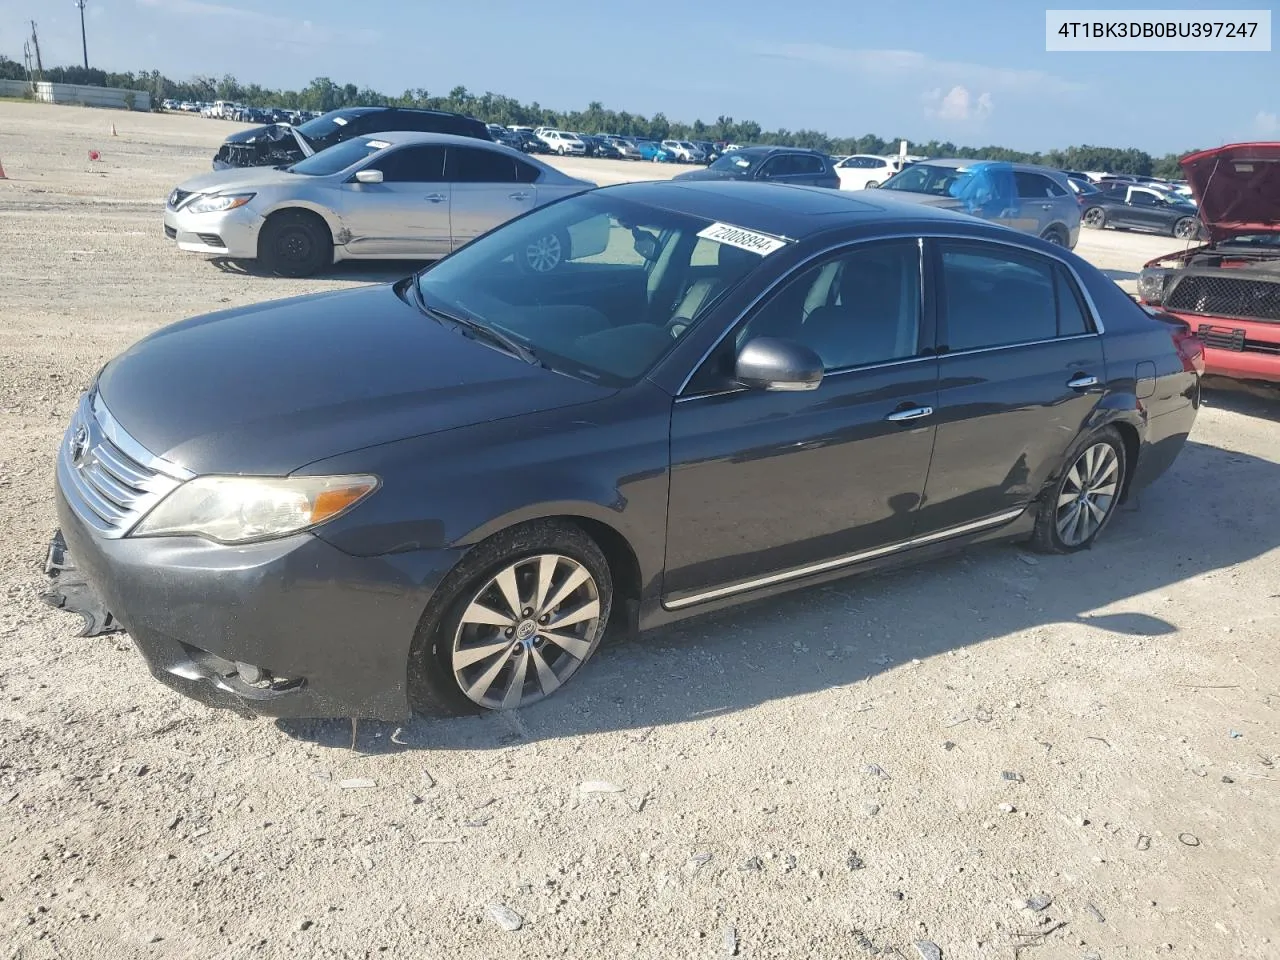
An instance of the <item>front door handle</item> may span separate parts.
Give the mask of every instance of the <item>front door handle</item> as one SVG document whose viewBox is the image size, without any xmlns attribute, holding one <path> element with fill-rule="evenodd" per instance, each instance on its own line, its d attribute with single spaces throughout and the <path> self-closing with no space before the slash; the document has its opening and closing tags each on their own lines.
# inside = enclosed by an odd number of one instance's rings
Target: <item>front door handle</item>
<svg viewBox="0 0 1280 960">
<path fill-rule="evenodd" d="M 1099 381 L 1096 376 L 1080 374 L 1067 381 L 1066 385 L 1070 388 L 1080 390 L 1090 388 L 1098 385 Z"/>
<path fill-rule="evenodd" d="M 1049 203 L 1045 203 L 1041 205 L 1043 210 L 1049 210 L 1053 209 L 1053 205 Z"/>
<path fill-rule="evenodd" d="M 508 195 L 510 199 L 521 201 L 525 200 L 529 198 L 529 194 L 525 192 L 515 192 Z"/>
<path fill-rule="evenodd" d="M 447 199 L 445 195 L 441 194 L 428 194 L 424 199 L 432 203 L 439 203 L 444 201 Z"/>
<path fill-rule="evenodd" d="M 934 409 L 930 406 L 919 406 L 915 407 L 896 411 L 888 415 L 885 419 L 892 422 L 908 421 L 923 418 L 932 415 Z"/>
</svg>

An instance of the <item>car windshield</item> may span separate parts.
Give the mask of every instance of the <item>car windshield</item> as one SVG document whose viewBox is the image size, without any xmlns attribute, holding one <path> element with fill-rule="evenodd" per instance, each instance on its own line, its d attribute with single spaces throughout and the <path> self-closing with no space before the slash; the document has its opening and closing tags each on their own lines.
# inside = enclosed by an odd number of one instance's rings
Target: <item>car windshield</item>
<svg viewBox="0 0 1280 960">
<path fill-rule="evenodd" d="M 713 171 L 731 173 L 739 173 L 748 171 L 759 165 L 762 158 L 757 155 L 748 154 L 738 151 L 734 151 L 719 158 L 710 164 L 707 169 Z"/>
<path fill-rule="evenodd" d="M 330 112 L 305 122 L 295 128 L 309 143 L 316 145 L 332 138 L 337 134 L 359 114 L 348 111 L 339 110 Z"/>
<path fill-rule="evenodd" d="M 688 330 L 700 322 L 711 305 L 761 263 L 762 254 L 699 236 L 711 222 L 678 212 L 653 208 L 605 194 L 584 193 L 535 211 L 488 233 L 418 274 L 418 287 L 424 307 L 446 322 L 451 317 L 490 328 L 527 349 L 539 362 L 570 375 L 618 387 L 635 381 L 648 372 Z"/>
<path fill-rule="evenodd" d="M 387 141 L 374 138 L 357 138 L 336 145 L 313 155 L 288 167 L 287 172 L 312 176 L 325 176 L 335 174 L 368 157 L 389 145 Z"/>
<path fill-rule="evenodd" d="M 951 187 L 971 175 L 964 167 L 956 167 L 916 163 L 888 179 L 881 185 L 881 189 L 898 190 L 908 192 L 948 196 L 955 195 Z"/>
</svg>

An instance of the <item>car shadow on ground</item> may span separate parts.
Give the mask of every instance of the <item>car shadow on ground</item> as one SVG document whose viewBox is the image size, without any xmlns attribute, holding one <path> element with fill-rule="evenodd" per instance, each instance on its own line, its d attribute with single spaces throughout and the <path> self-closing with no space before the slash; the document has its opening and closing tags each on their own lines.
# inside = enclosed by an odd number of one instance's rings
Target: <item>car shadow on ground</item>
<svg viewBox="0 0 1280 960">
<path fill-rule="evenodd" d="M 1238 381 L 1217 377 L 1207 377 L 1202 380 L 1204 405 L 1209 408 L 1226 410 L 1248 416 L 1280 423 L 1280 384 L 1254 383 Z"/>
<path fill-rule="evenodd" d="M 431 261 L 391 260 L 361 260 L 357 261 L 343 261 L 307 279 L 314 280 L 333 280 L 378 283 L 392 282 L 406 277 L 427 265 Z M 227 274 L 263 278 L 283 279 L 260 265 L 259 261 L 214 257 L 209 260 L 217 269 Z"/>
<path fill-rule="evenodd" d="M 1170 635 L 1180 624 L 1125 606 L 1135 597 L 1174 591 L 1181 581 L 1255 558 L 1280 544 L 1280 512 L 1273 509 L 1280 464 L 1190 441 L 1169 473 L 1121 508 L 1096 548 L 1067 556 L 1033 556 L 1017 545 L 991 544 L 894 572 L 851 578 L 746 605 L 604 645 L 571 685 L 547 701 L 514 713 L 439 719 L 418 717 L 402 725 L 361 721 L 355 749 L 372 754 L 414 750 L 477 750 L 584 735 L 645 730 L 748 709 L 764 703 L 852 685 L 873 675 L 1030 628 L 1083 623 L 1120 637 Z M 336 749 L 352 746 L 350 720 L 276 721 L 289 736 Z M 1042 656 L 1071 642 L 1050 633 Z"/>
</svg>

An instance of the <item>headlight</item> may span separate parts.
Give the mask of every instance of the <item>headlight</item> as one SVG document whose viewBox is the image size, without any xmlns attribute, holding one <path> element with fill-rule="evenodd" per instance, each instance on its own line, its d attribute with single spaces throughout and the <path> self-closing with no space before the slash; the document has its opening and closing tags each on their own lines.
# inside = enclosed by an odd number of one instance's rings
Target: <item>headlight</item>
<svg viewBox="0 0 1280 960">
<path fill-rule="evenodd" d="M 344 513 L 377 489 L 379 482 L 376 477 L 367 475 L 277 478 L 267 477 L 206 476 L 193 479 L 177 488 L 152 509 L 132 531 L 131 536 L 195 535 L 223 543 L 238 543 L 281 537 L 317 526 Z"/>
<path fill-rule="evenodd" d="M 1162 302 L 1168 278 L 1174 272 L 1167 268 L 1146 268 L 1140 272 L 1137 282 L 1136 287 L 1139 298 L 1149 303 L 1158 304 Z"/>
<path fill-rule="evenodd" d="M 185 209 L 189 212 L 199 214 L 217 212 L 225 212 L 247 204 L 255 196 L 254 192 L 244 194 L 212 196 L 205 196 L 190 202 Z"/>
</svg>

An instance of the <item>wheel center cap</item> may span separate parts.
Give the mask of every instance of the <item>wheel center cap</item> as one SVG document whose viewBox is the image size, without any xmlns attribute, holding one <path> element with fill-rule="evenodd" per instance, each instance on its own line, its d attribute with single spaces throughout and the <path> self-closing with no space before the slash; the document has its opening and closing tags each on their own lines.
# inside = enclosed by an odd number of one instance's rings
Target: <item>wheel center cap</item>
<svg viewBox="0 0 1280 960">
<path fill-rule="evenodd" d="M 518 641 L 526 641 L 537 633 L 537 625 L 535 621 L 531 619 L 527 619 L 520 622 L 517 627 L 515 636 Z"/>
</svg>

